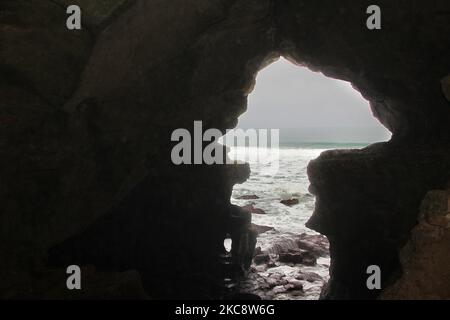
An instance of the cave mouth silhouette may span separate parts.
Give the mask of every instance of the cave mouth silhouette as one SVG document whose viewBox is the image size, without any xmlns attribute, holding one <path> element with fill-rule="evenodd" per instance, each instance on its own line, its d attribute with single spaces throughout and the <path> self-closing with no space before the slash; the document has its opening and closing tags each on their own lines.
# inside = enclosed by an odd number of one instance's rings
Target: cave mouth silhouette
<svg viewBox="0 0 450 320">
<path fill-rule="evenodd" d="M 153 176 L 149 175 L 138 184 L 118 204 L 86 230 L 50 249 L 50 266 L 61 266 L 74 261 L 82 265 L 95 265 L 99 270 L 114 271 L 138 270 L 142 277 L 143 285 L 146 291 L 163 298 L 182 297 L 210 297 L 223 294 L 223 288 L 234 290 L 234 279 L 229 275 L 241 270 L 241 265 L 249 267 L 247 259 L 239 258 L 235 260 L 231 257 L 234 244 L 246 246 L 247 241 L 237 241 L 238 233 L 245 229 L 246 222 L 237 218 L 233 223 L 239 224 L 239 231 L 229 235 L 234 238 L 224 252 L 222 233 L 222 217 L 213 216 L 202 195 L 193 195 L 201 198 L 204 209 L 204 214 L 194 219 L 184 219 L 187 212 L 193 216 L 197 214 L 196 207 L 185 207 L 185 212 L 170 217 L 169 222 L 162 220 L 155 221 L 147 212 L 147 208 L 158 206 L 164 213 L 169 203 L 173 203 L 171 197 L 174 193 L 170 186 L 150 196 L 148 190 L 154 190 Z M 302 202 L 291 207 L 280 204 L 280 195 L 270 204 L 284 210 L 294 210 L 308 202 L 307 214 L 296 224 L 303 228 L 314 208 L 314 199 L 307 190 L 308 186 L 306 171 L 307 163 L 320 154 L 316 153 L 304 160 L 302 176 L 304 191 L 293 197 L 302 197 Z M 168 176 L 179 178 L 178 174 L 185 174 L 192 169 L 192 179 L 196 180 L 198 176 L 212 176 L 216 173 L 219 178 L 218 168 L 200 167 L 194 171 L 192 166 L 174 168 Z M 162 244 L 157 241 L 149 241 L 155 239 L 154 235 L 160 235 L 163 230 L 177 231 L 170 234 L 184 239 L 178 243 L 173 239 Z M 227 211 L 231 195 L 227 195 L 226 202 L 218 202 L 215 210 Z M 219 190 L 224 187 L 221 180 L 214 181 L 208 191 Z M 177 261 L 182 263 L 173 264 L 174 260 L 171 255 L 176 245 L 180 251 Z M 318 143 L 311 141 L 298 150 L 323 150 L 311 148 L 311 143 Z M 319 298 L 320 289 L 316 288 L 314 292 L 308 293 L 309 297 Z M 250 95 L 250 108 L 243 115 L 251 114 L 253 95 Z M 290 151 L 295 149 L 291 144 L 282 150 Z M 291 161 L 296 160 L 296 154 L 291 152 Z M 293 72 L 298 74 L 299 66 L 294 66 Z M 260 86 L 257 84 L 253 94 L 257 94 Z M 271 67 L 260 71 L 258 78 Z M 299 249 L 292 246 L 292 241 L 286 245 L 292 249 Z M 276 221 L 282 221 L 283 215 L 278 215 Z M 301 181 L 300 177 L 296 177 L 290 182 Z M 271 85 L 281 83 L 277 81 L 271 81 Z M 271 232 L 262 233 L 260 239 Z M 273 238 L 268 240 L 269 244 L 274 244 Z M 316 281 L 314 276 L 305 279 Z M 300 104 L 297 109 L 301 110 L 304 104 Z M 265 215 L 253 216 L 264 219 Z M 290 83 L 295 85 L 296 81 L 291 79 Z M 314 73 L 323 79 L 327 77 Z M 280 231 L 279 226 L 275 226 L 276 231 Z M 251 279 L 243 277 L 244 282 Z M 155 259 L 159 254 L 163 258 Z M 254 223 L 259 224 L 256 217 Z M 324 266 L 328 273 L 328 265 Z M 310 82 L 304 81 L 303 86 Z M 275 180 L 270 177 L 269 182 Z M 269 89 L 262 92 L 271 92 Z M 255 169 L 254 164 L 249 164 Z"/>
<path fill-rule="evenodd" d="M 315 284 L 300 295 L 296 289 L 293 295 L 281 290 L 278 298 L 287 299 L 318 299 L 320 295 L 320 288 L 326 284 L 330 267 L 329 242 L 325 236 L 307 227 L 307 223 L 313 212 L 316 198 L 308 191 L 309 181 L 307 170 L 309 162 L 316 159 L 323 151 L 341 149 L 362 149 L 374 143 L 388 141 L 392 135 L 371 113 L 369 102 L 347 82 L 327 77 L 322 74 L 294 64 L 282 57 L 257 73 L 254 89 L 248 97 L 248 108 L 239 118 L 237 129 L 256 129 L 279 130 L 279 145 L 270 147 L 279 149 L 279 170 L 274 174 L 267 174 L 267 163 L 263 164 L 249 160 L 252 147 L 244 146 L 231 147 L 230 156 L 236 160 L 249 162 L 251 171 L 249 179 L 245 182 L 234 186 L 231 202 L 252 212 L 253 227 L 257 229 L 258 239 L 253 265 L 257 278 L 262 278 L 267 283 L 273 282 L 270 278 L 264 276 L 270 269 L 288 265 L 302 273 L 303 268 L 309 271 L 309 275 L 301 279 Z M 290 280 L 298 285 L 298 281 L 286 273 L 278 281 L 280 285 Z M 254 285 L 250 293 L 255 293 L 267 299 L 274 298 L 270 295 L 264 296 L 264 289 L 255 289 Z M 314 257 L 308 260 L 308 255 L 312 250 Z"/>
<path fill-rule="evenodd" d="M 218 268 L 212 263 L 223 246 L 223 217 L 229 213 L 231 189 L 238 178 L 234 171 L 201 167 L 175 168 L 166 160 L 168 137 L 173 128 L 186 128 L 199 118 L 212 127 L 223 130 L 235 127 L 238 116 L 242 114 L 257 71 L 272 58 L 282 56 L 331 77 L 349 81 L 370 101 L 375 115 L 394 135 L 391 141 L 360 150 L 326 152 L 309 164 L 308 171 L 316 204 L 310 227 L 330 238 L 333 263 L 328 299 L 354 299 L 379 298 L 380 292 L 366 290 L 367 264 L 378 264 L 383 271 L 383 287 L 388 286 L 402 272 L 400 249 L 413 238 L 410 230 L 416 226 L 421 202 L 430 190 L 446 190 L 450 181 L 449 82 L 441 91 L 441 81 L 450 71 L 447 21 L 448 1 L 431 1 L 405 9 L 404 1 L 388 1 L 386 27 L 378 31 L 367 30 L 363 20 L 368 3 L 351 1 L 269 1 L 179 1 L 176 7 L 169 1 L 90 1 L 83 11 L 87 27 L 79 32 L 62 32 L 64 13 L 59 6 L 43 1 L 21 1 L 9 6 L 2 22 L 6 50 L 1 50 L 4 89 L 0 93 L 5 109 L 1 116 L 6 124 L 1 146 L 4 162 L 1 187 L 4 205 L 2 209 L 2 237 L 6 250 L 0 250 L 0 260 L 5 262 L 2 296 L 24 298 L 76 298 L 78 294 L 65 290 L 54 290 L 55 281 L 72 264 L 97 266 L 90 291 L 88 285 L 82 290 L 94 297 L 119 297 L 142 296 L 140 290 L 122 291 L 122 284 L 146 284 L 151 297 L 210 297 L 209 292 L 187 289 L 178 276 L 196 276 Z M 436 298 L 437 289 L 447 273 L 429 267 L 426 278 L 420 269 L 415 278 L 425 285 L 418 296 L 422 298 Z M 100 268 L 116 271 L 138 270 L 145 279 L 119 274 L 104 274 Z M 42 265 L 51 251 L 50 258 L 62 262 L 55 269 Z M 430 253 L 434 246 L 434 241 L 420 251 Z M 429 259 L 406 256 L 410 260 L 434 262 Z M 411 290 L 406 286 L 402 293 L 411 298 Z M 117 7 L 119 3 L 127 3 L 127 8 Z M 450 265 L 442 259 L 440 266 Z"/>
</svg>

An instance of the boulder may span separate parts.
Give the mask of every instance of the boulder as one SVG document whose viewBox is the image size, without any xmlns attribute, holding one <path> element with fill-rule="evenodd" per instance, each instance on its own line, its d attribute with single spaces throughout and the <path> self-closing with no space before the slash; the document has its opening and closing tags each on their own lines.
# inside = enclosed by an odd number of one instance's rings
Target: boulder
<svg viewBox="0 0 450 320">
<path fill-rule="evenodd" d="M 260 225 L 254 224 L 252 222 L 252 228 L 258 235 L 269 231 L 275 230 L 274 227 Z"/>
<path fill-rule="evenodd" d="M 321 235 L 310 235 L 303 233 L 296 242 L 299 248 L 303 250 L 307 251 L 313 254 L 316 258 L 321 257 L 329 256 L 329 243 L 326 237 Z"/>
<path fill-rule="evenodd" d="M 295 278 L 295 279 L 299 280 L 303 280 L 313 283 L 311 282 L 320 281 L 322 280 L 322 277 L 319 275 L 313 272 L 307 272 L 303 273 L 299 273 Z"/>
<path fill-rule="evenodd" d="M 301 254 L 302 253 L 280 253 L 279 256 L 279 261 L 285 263 L 290 263 L 299 264 L 303 262 L 303 258 Z"/>
<path fill-rule="evenodd" d="M 282 200 L 279 202 L 287 206 L 293 206 L 299 204 L 299 199 L 294 198 L 292 199 Z"/>
<path fill-rule="evenodd" d="M 257 214 L 266 214 L 266 212 L 262 209 L 254 207 L 254 204 L 248 204 L 250 205 L 242 206 L 241 209 L 250 213 Z"/>
<path fill-rule="evenodd" d="M 251 212 L 254 214 L 259 214 L 263 215 L 267 213 L 262 209 L 258 208 L 253 208 L 253 210 Z"/>
<path fill-rule="evenodd" d="M 302 252 L 298 251 L 299 252 L 294 252 L 290 251 L 292 252 L 280 253 L 279 256 L 279 261 L 285 263 L 303 264 L 307 265 L 312 266 L 316 264 L 316 259 L 314 255 L 306 251 Z"/>
<path fill-rule="evenodd" d="M 256 195 L 243 195 L 238 197 L 235 199 L 242 200 L 255 200 L 260 198 Z"/>
<path fill-rule="evenodd" d="M 269 254 L 265 253 L 257 255 L 253 258 L 254 263 L 259 265 L 260 264 L 266 263 L 270 261 L 270 257 Z"/>
</svg>

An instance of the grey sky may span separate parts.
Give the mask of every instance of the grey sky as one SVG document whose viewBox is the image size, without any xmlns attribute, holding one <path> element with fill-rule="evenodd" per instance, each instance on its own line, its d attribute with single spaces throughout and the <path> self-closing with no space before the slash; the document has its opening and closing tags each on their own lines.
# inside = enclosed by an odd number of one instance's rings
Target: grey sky
<svg viewBox="0 0 450 320">
<path fill-rule="evenodd" d="M 256 86 L 249 98 L 248 110 L 239 119 L 238 128 L 303 128 L 304 132 L 307 128 L 316 127 L 311 131 L 330 131 L 331 136 L 333 131 L 351 130 L 355 135 L 361 132 L 362 140 L 380 141 L 389 139 L 390 133 L 373 116 L 368 102 L 347 82 L 329 78 L 320 73 L 313 72 L 306 68 L 293 65 L 285 59 L 281 59 L 264 69 L 258 74 Z M 319 139 L 328 139 L 322 135 Z"/>
</svg>

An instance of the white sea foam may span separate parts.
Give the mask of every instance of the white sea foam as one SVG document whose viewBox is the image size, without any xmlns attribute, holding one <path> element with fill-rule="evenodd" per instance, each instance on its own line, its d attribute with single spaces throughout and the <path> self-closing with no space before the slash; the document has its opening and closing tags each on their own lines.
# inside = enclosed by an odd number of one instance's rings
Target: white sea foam
<svg viewBox="0 0 450 320">
<path fill-rule="evenodd" d="M 316 158 L 325 150 L 341 148 L 355 148 L 365 146 L 352 144 L 345 145 L 341 144 L 308 144 L 281 148 L 276 151 L 279 155 L 279 171 L 274 175 L 267 171 L 270 164 L 256 161 L 250 162 L 251 172 L 250 178 L 244 183 L 235 185 L 231 201 L 234 204 L 242 206 L 253 203 L 255 207 L 263 209 L 267 214 L 253 214 L 252 220 L 255 224 L 274 227 L 275 231 L 269 231 L 259 235 L 257 245 L 264 251 L 270 252 L 270 248 L 276 243 L 285 242 L 293 239 L 301 233 L 316 234 L 313 230 L 308 229 L 305 225 L 314 210 L 315 200 L 314 196 L 308 192 L 309 182 L 307 174 L 307 166 L 310 161 Z M 321 277 L 322 281 L 311 283 L 306 282 L 304 286 L 305 294 L 297 297 L 287 294 L 276 295 L 275 299 L 318 299 L 322 285 L 327 281 L 330 262 L 329 257 L 319 258 L 315 266 L 302 266 L 302 272 L 313 272 Z M 232 150 L 234 159 L 243 160 L 248 156 L 245 152 L 256 152 L 255 150 L 238 147 Z M 289 278 L 289 273 L 300 271 L 296 266 L 285 266 L 277 267 L 279 271 Z M 299 200 L 299 204 L 289 207 L 279 201 L 295 198 Z M 238 198 L 245 195 L 255 195 L 260 198 L 252 200 L 239 200 Z M 276 268 L 271 268 L 269 272 L 274 272 Z M 265 278 L 264 274 L 260 274 L 261 278 Z M 271 151 L 268 149 L 269 157 Z"/>
<path fill-rule="evenodd" d="M 304 226 L 311 215 L 314 208 L 314 198 L 308 191 L 309 182 L 306 170 L 309 161 L 319 156 L 321 152 L 327 149 L 309 148 L 281 148 L 279 151 L 279 171 L 274 175 L 267 173 L 267 168 L 270 164 L 257 162 L 250 162 L 251 172 L 250 178 L 243 184 L 235 185 L 233 192 L 232 202 L 237 205 L 245 205 L 254 201 L 256 207 L 260 208 L 266 211 L 267 215 L 253 215 L 253 222 L 257 224 L 265 225 L 274 227 L 279 232 L 284 233 L 288 232 L 293 233 L 312 232 Z M 279 201 L 291 198 L 296 198 L 300 200 L 299 204 L 292 207 L 285 206 Z M 235 151 L 236 159 L 240 159 L 245 155 L 246 149 L 242 147 L 237 147 Z M 238 200 L 237 198 L 244 195 L 257 195 L 260 199 L 252 200 Z M 260 235 L 260 241 L 264 241 L 264 235 Z M 270 148 L 267 153 L 270 154 Z"/>
<path fill-rule="evenodd" d="M 311 233 L 310 229 L 306 228 L 305 224 L 313 212 L 315 200 L 313 195 L 309 193 L 308 188 L 310 183 L 307 174 L 307 166 L 310 161 L 318 157 L 323 151 L 340 148 L 344 149 L 365 147 L 365 144 L 342 144 L 311 143 L 290 147 L 282 147 L 278 150 L 269 149 L 265 152 L 259 154 L 266 154 L 268 158 L 273 157 L 273 153 L 279 154 L 279 170 L 274 176 L 270 170 L 270 164 L 266 161 L 250 161 L 251 173 L 250 177 L 245 183 L 235 185 L 232 197 L 232 203 L 239 205 L 244 205 L 254 202 L 255 206 L 266 211 L 267 215 L 253 215 L 253 223 L 271 226 L 283 233 L 287 232 L 298 234 L 304 232 Z M 234 159 L 241 160 L 248 158 L 248 152 L 257 152 L 256 148 L 234 147 L 230 153 Z M 280 200 L 290 199 L 295 198 L 299 199 L 299 204 L 291 207 L 281 204 Z M 237 200 L 242 195 L 256 195 L 260 199 L 250 200 Z"/>
</svg>

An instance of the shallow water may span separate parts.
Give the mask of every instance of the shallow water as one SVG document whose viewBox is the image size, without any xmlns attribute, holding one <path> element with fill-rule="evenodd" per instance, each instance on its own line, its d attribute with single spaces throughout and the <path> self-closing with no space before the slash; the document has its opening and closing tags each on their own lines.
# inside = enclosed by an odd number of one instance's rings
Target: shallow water
<svg viewBox="0 0 450 320">
<path fill-rule="evenodd" d="M 314 209 L 315 199 L 313 195 L 308 192 L 309 182 L 307 174 L 307 166 L 310 161 L 318 157 L 321 152 L 330 149 L 360 147 L 360 145 L 334 145 L 321 143 L 286 147 L 277 149 L 267 149 L 262 152 L 256 149 L 246 149 L 242 147 L 232 148 L 230 154 L 231 158 L 245 161 L 250 163 L 251 171 L 251 176 L 245 183 L 235 185 L 231 199 L 233 204 L 241 206 L 252 204 L 257 208 L 263 209 L 267 214 L 253 214 L 252 222 L 259 225 L 274 227 L 276 230 L 263 233 L 258 236 L 257 247 L 261 247 L 262 251 L 266 251 L 277 242 L 288 240 L 302 233 L 318 234 L 305 226 Z M 300 273 L 311 272 L 320 276 L 321 280 L 312 282 L 303 281 L 303 294 L 295 295 L 281 292 L 277 294 L 273 294 L 276 288 L 270 289 L 266 298 L 277 299 L 319 299 L 321 287 L 328 281 L 328 274 L 330 259 L 327 257 L 318 259 L 316 266 L 293 265 L 278 265 L 268 269 L 254 266 L 257 270 L 249 281 L 248 287 L 253 287 L 253 292 L 259 293 L 258 283 L 262 283 L 276 273 L 287 279 L 294 279 Z M 294 198 L 299 200 L 298 204 L 291 207 L 284 205 L 279 201 Z M 244 196 L 256 195 L 259 199 L 241 200 L 237 198 Z"/>
<path fill-rule="evenodd" d="M 268 151 L 272 154 L 279 153 L 278 166 L 274 165 L 276 157 L 274 155 L 271 162 L 259 161 L 256 159 L 247 159 L 250 164 L 251 170 L 251 177 L 243 184 L 237 184 L 234 188 L 232 198 L 233 203 L 241 206 L 254 203 L 255 207 L 263 209 L 267 215 L 253 215 L 253 223 L 275 227 L 276 230 L 283 233 L 290 232 L 298 234 L 304 232 L 312 232 L 304 225 L 311 215 L 314 208 L 315 198 L 308 191 L 309 182 L 306 170 L 309 161 L 318 157 L 320 153 L 328 149 L 308 148 L 281 148 L 276 151 Z M 281 204 L 279 200 L 293 198 L 299 199 L 299 204 L 291 207 Z M 245 160 L 245 148 L 239 146 L 236 150 L 236 158 Z M 237 198 L 244 195 L 256 195 L 260 199 L 250 200 L 238 200 Z M 274 235 L 265 235 L 259 238 L 263 246 L 265 238 Z M 273 171 L 275 167 L 278 167 L 277 173 Z"/>
</svg>

